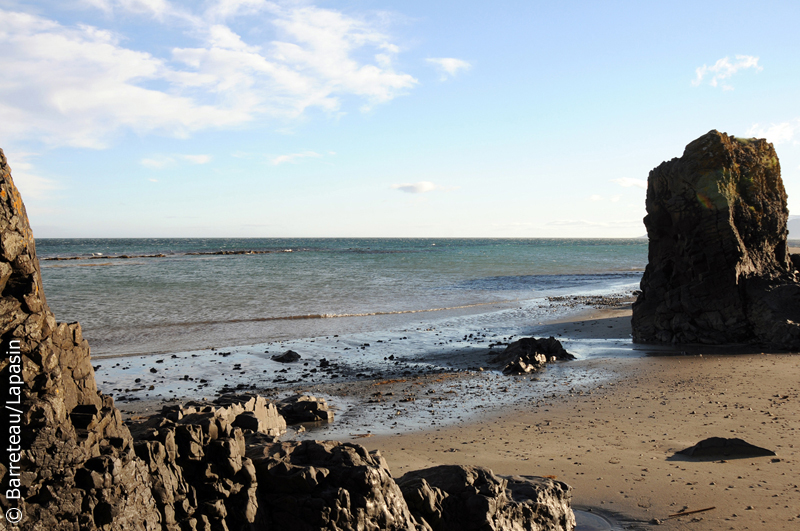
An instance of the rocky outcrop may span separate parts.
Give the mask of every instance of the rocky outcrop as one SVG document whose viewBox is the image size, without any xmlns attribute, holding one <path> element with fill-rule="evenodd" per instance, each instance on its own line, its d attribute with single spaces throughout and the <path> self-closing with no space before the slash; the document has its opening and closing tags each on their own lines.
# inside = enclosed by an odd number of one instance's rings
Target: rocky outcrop
<svg viewBox="0 0 800 531">
<path fill-rule="evenodd" d="M 417 526 L 399 488 L 393 479 L 385 461 L 378 452 L 369 452 L 360 445 L 328 441 L 304 441 L 279 443 L 247 453 L 254 459 L 259 484 L 260 524 L 266 529 L 346 529 L 370 531 L 415 530 Z"/>
<path fill-rule="evenodd" d="M 548 338 L 523 338 L 508 345 L 506 349 L 493 359 L 493 363 L 503 364 L 503 374 L 523 374 L 534 372 L 547 364 L 545 363 L 563 360 L 571 360 L 575 358 L 565 350 L 560 342 L 552 336 Z"/>
<path fill-rule="evenodd" d="M 756 342 L 784 349 L 800 349 L 800 288 L 786 242 L 788 211 L 778 158 L 772 145 L 761 139 L 739 139 L 714 130 L 686 146 L 683 156 L 661 164 L 649 173 L 646 203 L 647 215 L 644 219 L 649 239 L 648 264 L 641 282 L 641 293 L 633 306 L 633 339 L 640 342 L 719 343 Z"/>
<path fill-rule="evenodd" d="M 285 418 L 288 424 L 294 424 L 306 422 L 332 422 L 334 419 L 334 413 L 329 407 L 325 399 L 307 395 L 293 395 L 277 402 L 276 406 L 282 417 Z"/>
<path fill-rule="evenodd" d="M 451 465 L 443 465 L 419 471 L 410 472 L 398 479 L 398 483 L 414 515 L 421 524 L 435 531 L 479 531 L 490 530 L 569 531 L 575 528 L 575 518 L 570 506 L 571 488 L 564 483 L 547 478 L 514 476 L 508 477 L 495 476 L 488 468 Z"/>
<path fill-rule="evenodd" d="M 132 438 L 112 400 L 97 391 L 88 347 L 78 323 L 57 323 L 45 300 L 33 236 L 22 200 L 12 180 L 4 154 L 0 151 L 0 314 L 0 333 L 4 347 L 18 344 L 22 367 L 22 381 L 19 409 L 23 427 L 20 448 L 19 470 L 0 469 L 4 487 L 21 471 L 21 482 L 18 499 L 1 497 L 4 514 L 12 505 L 21 511 L 24 529 L 55 531 L 100 528 L 113 525 L 114 529 L 161 530 L 160 516 L 154 504 L 146 464 L 136 456 Z M 15 365 L 10 356 L 4 358 L 0 367 L 0 378 L 7 383 Z"/>
<path fill-rule="evenodd" d="M 97 390 L 88 346 L 77 323 L 58 323 L 46 303 L 31 230 L 20 195 L 14 185 L 4 154 L 0 149 L 0 336 L 5 354 L 0 363 L 0 380 L 10 383 L 6 404 L 19 414 L 4 411 L 2 431 L 9 434 L 9 460 L 0 465 L 0 481 L 7 496 L 0 496 L 3 516 L 13 515 L 16 522 L 0 520 L 4 529 L 17 522 L 24 531 L 253 531 L 273 529 L 326 530 L 386 530 L 429 529 L 426 523 L 416 521 L 381 455 L 354 444 L 310 441 L 276 443 L 276 439 L 287 425 L 275 405 L 256 395 L 222 396 L 212 404 L 196 403 L 165 408 L 159 416 L 126 425 L 112 399 Z M 332 420 L 325 400 L 301 396 L 282 402 L 281 407 L 294 419 Z M 516 521 L 505 515 L 501 529 L 527 529 L 527 508 Z M 528 482 L 522 491 L 532 501 L 543 492 Z M 450 518 L 446 508 L 440 518 Z"/>
</svg>

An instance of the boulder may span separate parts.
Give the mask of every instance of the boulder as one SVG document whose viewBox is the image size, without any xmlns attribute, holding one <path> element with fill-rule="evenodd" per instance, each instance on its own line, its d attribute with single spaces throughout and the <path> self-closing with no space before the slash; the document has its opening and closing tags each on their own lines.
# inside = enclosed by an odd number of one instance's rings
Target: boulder
<svg viewBox="0 0 800 531">
<path fill-rule="evenodd" d="M 543 531 L 572 531 L 575 527 L 575 517 L 570 506 L 571 488 L 564 483 L 546 478 L 517 476 L 505 477 L 496 476 L 488 468 L 471 466 L 443 465 L 423 470 L 410 472 L 397 480 L 414 517 L 423 525 L 435 531 L 514 531 L 518 530 Z"/>
<path fill-rule="evenodd" d="M 780 165 L 774 147 L 762 139 L 741 139 L 713 130 L 686 146 L 683 156 L 664 163 L 651 171 L 648 180 L 645 223 L 649 239 L 648 263 L 641 282 L 641 292 L 633 307 L 632 325 L 634 341 L 713 344 L 755 342 L 783 349 L 800 349 L 800 286 L 797 282 L 796 267 L 787 250 L 787 199 L 780 173 Z"/>
<path fill-rule="evenodd" d="M 276 407 L 282 417 L 285 418 L 287 424 L 295 424 L 303 422 L 315 422 L 319 421 L 332 422 L 334 419 L 334 413 L 329 408 L 325 399 L 307 395 L 293 395 L 277 402 Z"/>
<path fill-rule="evenodd" d="M 418 528 L 398 486 L 392 478 L 386 463 L 377 451 L 371 452 L 356 444 L 327 441 L 280 442 L 264 448 L 260 456 L 250 453 L 256 468 L 259 485 L 258 493 L 260 513 L 258 523 L 266 529 L 315 529 L 372 531 L 413 530 Z"/>
<path fill-rule="evenodd" d="M 697 458 L 743 458 L 767 456 L 776 456 L 775 452 L 768 449 L 756 446 L 739 438 L 732 438 L 712 437 L 703 440 L 692 446 L 675 453 Z"/>
<path fill-rule="evenodd" d="M 573 355 L 569 354 L 558 340 L 552 337 L 546 338 L 523 338 L 508 345 L 506 349 L 493 359 L 493 363 L 504 365 L 503 371 L 506 374 L 521 374 L 533 372 L 539 369 L 549 362 L 574 359 Z"/>
<path fill-rule="evenodd" d="M 289 350 L 284 353 L 279 355 L 273 355 L 271 358 L 272 360 L 283 363 L 292 363 L 297 361 L 301 359 L 301 357 L 296 351 Z"/>
</svg>

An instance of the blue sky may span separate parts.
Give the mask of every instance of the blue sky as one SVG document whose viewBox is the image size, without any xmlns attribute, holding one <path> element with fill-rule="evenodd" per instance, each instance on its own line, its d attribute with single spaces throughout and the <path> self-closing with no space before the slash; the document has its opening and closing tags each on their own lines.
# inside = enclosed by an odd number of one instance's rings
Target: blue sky
<svg viewBox="0 0 800 531">
<path fill-rule="evenodd" d="M 766 137 L 778 150 L 791 213 L 800 214 L 800 47 L 798 2 L 609 2 L 359 1 L 321 2 L 105 0 L 19 2 L 0 0 L 0 137 L 37 237 L 288 237 L 292 236 L 477 237 L 633 237 L 642 235 L 647 173 L 661 162 L 681 155 L 686 143 L 714 128 L 738 136 Z"/>
</svg>

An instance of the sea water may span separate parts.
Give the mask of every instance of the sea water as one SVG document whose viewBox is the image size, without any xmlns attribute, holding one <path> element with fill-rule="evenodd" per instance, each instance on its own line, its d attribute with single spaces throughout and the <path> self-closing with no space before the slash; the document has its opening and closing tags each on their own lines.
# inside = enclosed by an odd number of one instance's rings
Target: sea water
<svg viewBox="0 0 800 531">
<path fill-rule="evenodd" d="M 36 243 L 47 301 L 59 321 L 80 321 L 95 356 L 166 353 L 337 335 L 376 333 L 428 322 L 456 320 L 464 330 L 502 322 L 507 328 L 542 319 L 549 307 L 546 297 L 629 292 L 637 288 L 647 261 L 647 239 L 284 239 L 39 239 Z"/>
</svg>

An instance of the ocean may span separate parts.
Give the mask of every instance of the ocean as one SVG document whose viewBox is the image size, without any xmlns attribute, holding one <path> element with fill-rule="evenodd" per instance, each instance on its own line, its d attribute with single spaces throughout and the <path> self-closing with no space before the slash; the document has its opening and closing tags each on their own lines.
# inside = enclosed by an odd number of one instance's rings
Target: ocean
<svg viewBox="0 0 800 531">
<path fill-rule="evenodd" d="M 157 354 L 270 343 L 307 338 L 385 333 L 447 320 L 456 335 L 491 326 L 511 331 L 571 309 L 552 306 L 547 297 L 625 293 L 637 289 L 647 260 L 647 239 L 244 239 L 38 239 L 36 243 L 47 301 L 59 321 L 80 321 L 94 357 Z"/>
</svg>

